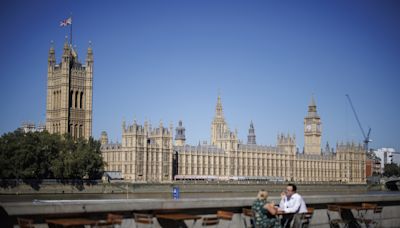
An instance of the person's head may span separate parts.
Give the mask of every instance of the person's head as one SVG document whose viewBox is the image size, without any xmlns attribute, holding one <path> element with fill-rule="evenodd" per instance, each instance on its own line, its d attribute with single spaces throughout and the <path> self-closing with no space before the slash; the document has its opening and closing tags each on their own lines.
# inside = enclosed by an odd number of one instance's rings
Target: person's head
<svg viewBox="0 0 400 228">
<path fill-rule="evenodd" d="M 266 200 L 268 196 L 268 192 L 264 190 L 260 190 L 257 195 L 257 199 L 262 200 Z"/>
<path fill-rule="evenodd" d="M 293 195 L 295 192 L 296 194 L 297 189 L 296 185 L 291 183 L 287 185 L 286 190 L 286 195 L 289 197 Z"/>
</svg>

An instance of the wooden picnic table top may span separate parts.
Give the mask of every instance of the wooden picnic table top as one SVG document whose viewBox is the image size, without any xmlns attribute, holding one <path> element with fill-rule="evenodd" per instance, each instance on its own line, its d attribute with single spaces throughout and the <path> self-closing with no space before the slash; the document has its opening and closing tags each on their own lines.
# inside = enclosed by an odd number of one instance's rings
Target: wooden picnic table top
<svg viewBox="0 0 400 228">
<path fill-rule="evenodd" d="M 364 207 L 366 206 L 356 205 L 339 205 L 337 206 L 344 209 L 357 210 L 357 211 L 364 210 L 373 210 L 375 207 L 368 206 Z"/>
<path fill-rule="evenodd" d="M 46 223 L 51 224 L 60 225 L 66 227 L 72 226 L 87 225 L 94 225 L 99 221 L 83 218 L 62 218 L 60 219 L 46 219 Z"/>
<path fill-rule="evenodd" d="M 157 214 L 156 216 L 157 218 L 166 219 L 174 220 L 178 221 L 187 220 L 194 220 L 201 219 L 201 216 L 194 215 L 181 213 L 174 213 L 172 214 Z"/>
</svg>

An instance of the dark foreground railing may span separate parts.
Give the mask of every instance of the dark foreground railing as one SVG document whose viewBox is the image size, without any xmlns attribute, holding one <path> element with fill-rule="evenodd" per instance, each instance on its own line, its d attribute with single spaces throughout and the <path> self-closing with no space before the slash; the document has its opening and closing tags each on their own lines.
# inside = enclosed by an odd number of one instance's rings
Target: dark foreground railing
<svg viewBox="0 0 400 228">
<path fill-rule="evenodd" d="M 396 179 L 394 180 L 390 180 L 385 183 L 386 188 L 392 191 L 399 191 L 400 179 Z"/>
<path fill-rule="evenodd" d="M 217 210 L 222 210 L 230 211 L 235 213 L 235 218 L 231 227 L 241 227 L 240 215 L 243 208 L 249 208 L 252 204 L 255 198 L 237 198 L 213 198 L 191 199 L 180 199 L 176 200 L 168 199 L 140 199 L 96 200 L 37 200 L 30 202 L 19 202 L 1 203 L 0 214 L 0 220 L 2 223 L 2 227 L 11 227 L 17 222 L 17 218 L 20 217 L 33 219 L 37 223 L 45 223 L 46 219 L 79 217 L 83 218 L 100 219 L 106 217 L 106 213 L 115 213 L 123 215 L 126 220 L 133 221 L 133 212 L 156 214 L 173 212 L 198 215 L 215 214 Z M 397 214 L 400 210 L 400 194 L 357 194 L 355 195 L 322 195 L 304 196 L 307 206 L 315 208 L 314 215 L 310 225 L 313 227 L 328 227 L 328 220 L 326 210 L 328 204 L 351 203 L 375 203 L 383 207 L 382 227 L 394 227 L 400 223 L 400 219 Z M 279 197 L 270 197 L 269 200 L 279 202 Z"/>
</svg>

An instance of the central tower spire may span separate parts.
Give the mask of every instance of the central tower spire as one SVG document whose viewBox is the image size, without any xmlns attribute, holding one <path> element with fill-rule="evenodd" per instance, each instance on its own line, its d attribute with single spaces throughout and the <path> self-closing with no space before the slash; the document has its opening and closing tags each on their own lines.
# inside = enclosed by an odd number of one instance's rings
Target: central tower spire
<svg viewBox="0 0 400 228">
<path fill-rule="evenodd" d="M 214 120 L 212 121 L 211 130 L 211 143 L 212 145 L 216 145 L 218 140 L 222 138 L 223 138 L 224 134 L 227 130 L 227 125 L 225 121 L 223 113 L 223 109 L 220 95 L 218 95 L 216 107 L 215 112 Z"/>
<path fill-rule="evenodd" d="M 221 98 L 219 94 L 218 96 L 217 103 L 215 113 L 215 118 L 213 119 L 219 118 L 223 118 L 221 119 L 225 118 L 223 116 L 223 109 L 221 101 Z"/>
</svg>

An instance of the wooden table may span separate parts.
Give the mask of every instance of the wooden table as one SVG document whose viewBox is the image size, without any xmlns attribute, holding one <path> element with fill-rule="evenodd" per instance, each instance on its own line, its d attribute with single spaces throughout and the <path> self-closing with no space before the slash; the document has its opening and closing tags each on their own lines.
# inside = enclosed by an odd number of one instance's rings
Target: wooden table
<svg viewBox="0 0 400 228">
<path fill-rule="evenodd" d="M 82 227 L 85 225 L 94 225 L 98 223 L 96 222 L 98 221 L 84 218 L 64 218 L 62 219 L 46 219 L 46 223 L 50 225 L 50 227 Z"/>
<path fill-rule="evenodd" d="M 374 210 L 375 207 L 367 206 L 365 207 L 357 205 L 338 205 L 342 210 L 341 216 L 345 216 L 342 218 L 345 218 L 351 221 L 351 225 L 350 223 L 349 227 L 360 227 L 357 220 L 352 213 L 351 210 L 353 210 L 357 211 L 358 219 L 360 222 L 364 221 L 365 217 L 365 216 L 368 212 L 368 210 Z M 368 226 L 368 224 L 364 224 L 366 225 L 367 228 Z"/>
<path fill-rule="evenodd" d="M 346 210 L 346 209 L 349 210 L 353 210 L 357 211 L 357 215 L 361 218 L 365 218 L 364 217 L 367 213 L 370 210 L 374 210 L 375 208 L 376 207 L 367 206 L 367 207 L 355 205 L 339 205 L 339 207 Z"/>
<path fill-rule="evenodd" d="M 181 213 L 177 213 L 175 214 L 159 214 L 155 216 L 157 217 L 159 224 L 163 227 L 174 227 L 185 228 L 187 227 L 184 221 L 187 220 L 194 220 L 192 226 L 194 226 L 197 220 L 202 218 L 200 216 L 187 214 Z"/>
<path fill-rule="evenodd" d="M 359 228 L 361 227 L 357 220 L 354 216 L 352 212 L 352 210 L 356 210 L 359 214 L 359 211 L 364 210 L 366 209 L 361 206 L 357 205 L 338 205 L 338 206 L 340 209 L 340 214 L 342 219 L 347 221 L 349 222 L 348 227 L 351 228 Z"/>
<path fill-rule="evenodd" d="M 293 218 L 296 213 L 287 213 L 283 211 L 278 211 L 276 215 L 277 215 L 278 219 L 282 226 L 282 227 L 286 228 L 284 227 L 288 227 L 290 226 L 290 222 L 291 222 Z"/>
</svg>

